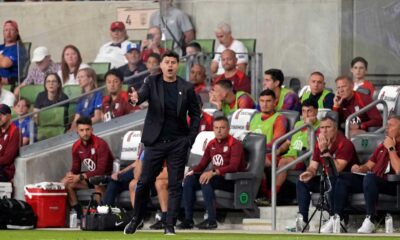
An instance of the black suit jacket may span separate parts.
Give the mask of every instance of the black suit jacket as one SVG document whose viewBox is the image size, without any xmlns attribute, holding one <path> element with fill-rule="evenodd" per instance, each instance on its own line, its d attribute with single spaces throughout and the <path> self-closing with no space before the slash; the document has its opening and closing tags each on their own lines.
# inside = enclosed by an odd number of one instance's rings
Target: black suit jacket
<svg viewBox="0 0 400 240">
<path fill-rule="evenodd" d="M 138 91 L 138 105 L 147 100 L 149 104 L 144 126 L 142 137 L 142 141 L 146 147 L 147 146 L 154 144 L 161 132 L 164 121 L 164 109 L 165 107 L 164 100 L 163 74 L 158 74 L 160 75 L 150 76 Z M 199 128 L 201 111 L 195 94 L 193 85 L 190 83 L 177 76 L 177 86 L 179 94 L 178 96 L 177 113 L 179 124 L 187 130 L 184 134 L 188 136 L 188 140 L 193 144 Z M 187 118 L 188 114 L 190 118 L 190 127 L 187 123 Z"/>
</svg>

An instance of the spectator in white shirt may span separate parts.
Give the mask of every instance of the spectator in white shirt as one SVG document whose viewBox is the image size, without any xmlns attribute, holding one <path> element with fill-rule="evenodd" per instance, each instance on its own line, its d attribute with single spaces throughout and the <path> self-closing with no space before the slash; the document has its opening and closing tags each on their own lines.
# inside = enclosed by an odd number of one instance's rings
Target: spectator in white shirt
<svg viewBox="0 0 400 240">
<path fill-rule="evenodd" d="M 95 62 L 107 62 L 111 63 L 111 68 L 117 68 L 128 63 L 124 55 L 125 54 L 125 50 L 130 42 L 127 40 L 128 38 L 126 30 L 124 23 L 119 21 L 114 21 L 110 26 L 110 31 L 111 41 L 106 43 L 100 48 L 98 53 L 94 61 Z"/>
<path fill-rule="evenodd" d="M 219 24 L 216 29 L 215 34 L 217 39 L 219 43 L 215 50 L 215 56 L 211 64 L 211 71 L 212 75 L 220 75 L 225 72 L 222 66 L 221 54 L 224 50 L 229 49 L 233 50 L 236 53 L 237 63 L 236 67 L 242 72 L 246 72 L 247 65 L 248 61 L 248 51 L 246 47 L 245 47 L 243 43 L 237 40 L 232 37 L 231 28 L 229 24 L 223 22 Z"/>
</svg>

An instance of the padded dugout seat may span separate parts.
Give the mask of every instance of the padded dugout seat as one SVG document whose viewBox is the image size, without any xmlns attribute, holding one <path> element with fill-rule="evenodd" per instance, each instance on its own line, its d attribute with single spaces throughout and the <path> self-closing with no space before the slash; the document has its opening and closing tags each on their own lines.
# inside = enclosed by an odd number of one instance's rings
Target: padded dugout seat
<svg viewBox="0 0 400 240">
<path fill-rule="evenodd" d="M 400 115 L 400 96 L 399 98 L 400 92 L 400 86 L 388 85 L 390 86 L 384 86 L 379 92 L 378 99 L 382 99 L 386 102 L 388 107 L 389 115 L 392 113 L 398 115 Z M 379 105 L 377 106 L 378 110 L 382 111 L 382 107 L 383 106 Z"/>
<path fill-rule="evenodd" d="M 247 167 L 244 172 L 230 173 L 225 174 L 225 180 L 233 180 L 235 184 L 233 193 L 220 190 L 215 190 L 217 208 L 243 210 L 248 215 L 252 217 L 259 217 L 259 208 L 253 203 L 258 192 L 259 188 L 264 172 L 265 146 L 265 136 L 251 132 L 247 133 L 242 142 L 244 148 L 247 161 Z M 201 190 L 196 192 L 196 203 L 204 206 L 204 199 Z M 191 153 L 189 162 L 191 162 L 193 157 Z"/>
<path fill-rule="evenodd" d="M 258 111 L 255 109 L 238 109 L 231 115 L 230 122 L 230 134 L 233 135 L 239 134 L 244 131 L 249 131 L 250 124 L 251 120 L 256 113 Z"/>
<path fill-rule="evenodd" d="M 295 123 L 299 120 L 300 116 L 299 112 L 298 111 L 286 110 L 277 111 L 284 115 L 288 121 L 289 125 L 287 127 L 287 132 L 293 129 L 294 129 Z"/>
</svg>

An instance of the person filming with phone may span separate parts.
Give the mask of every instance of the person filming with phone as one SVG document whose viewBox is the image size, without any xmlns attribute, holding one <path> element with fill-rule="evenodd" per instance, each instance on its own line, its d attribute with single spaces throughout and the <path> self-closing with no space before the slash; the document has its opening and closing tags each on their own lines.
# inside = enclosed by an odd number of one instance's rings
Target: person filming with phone
<svg viewBox="0 0 400 240">
<path fill-rule="evenodd" d="M 152 53 L 156 53 L 160 55 L 164 54 L 167 50 L 161 46 L 161 31 L 159 27 L 155 26 L 150 28 L 149 27 L 147 36 L 145 40 L 142 40 L 142 47 L 141 45 L 142 51 L 142 61 L 146 63 L 149 57 Z"/>
<path fill-rule="evenodd" d="M 330 218 L 321 228 L 321 233 L 331 233 L 333 230 L 334 215 L 337 211 L 333 196 L 335 196 L 337 177 L 335 173 L 339 174 L 343 172 L 349 172 L 351 165 L 358 162 L 358 160 L 353 143 L 348 139 L 338 130 L 336 120 L 329 116 L 327 116 L 320 120 L 320 133 L 317 138 L 317 142 L 314 147 L 313 155 L 309 165 L 305 171 L 300 175 L 296 185 L 297 198 L 299 207 L 299 212 L 303 217 L 302 229 L 306 226 L 306 222 L 308 222 L 308 215 L 311 197 L 310 192 L 319 192 L 320 176 L 316 176 L 318 168 L 321 164 L 323 170 L 326 174 L 324 194 L 328 194 L 328 201 Z"/>
</svg>

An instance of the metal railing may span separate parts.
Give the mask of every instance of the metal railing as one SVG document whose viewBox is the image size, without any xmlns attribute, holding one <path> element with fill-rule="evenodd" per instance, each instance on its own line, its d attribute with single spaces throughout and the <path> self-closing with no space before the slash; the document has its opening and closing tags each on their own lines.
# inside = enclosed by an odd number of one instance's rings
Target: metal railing
<svg viewBox="0 0 400 240">
<path fill-rule="evenodd" d="M 389 111 L 388 113 L 388 108 L 387 104 L 384 100 L 380 99 L 378 99 L 374 101 L 367 105 L 363 108 L 347 117 L 345 124 L 345 134 L 346 138 L 350 139 L 350 123 L 352 119 L 368 111 L 379 104 L 382 104 L 383 106 L 382 127 L 374 131 L 376 133 L 380 133 L 384 131 L 387 124 L 388 117 Z"/>
<path fill-rule="evenodd" d="M 276 229 L 276 208 L 277 204 L 276 199 L 276 176 L 282 172 L 287 170 L 296 164 L 309 158 L 312 156 L 314 150 L 315 138 L 315 128 L 310 124 L 308 123 L 301 126 L 290 131 L 284 135 L 275 140 L 272 146 L 272 152 L 271 175 L 272 173 L 271 182 L 271 212 L 272 230 L 275 231 Z M 305 128 L 307 128 L 307 132 L 309 141 L 309 150 L 303 154 L 287 165 L 282 167 L 277 170 L 277 149 L 280 144 L 285 141 L 291 136 Z"/>
<path fill-rule="evenodd" d="M 42 108 L 37 111 L 34 111 L 27 114 L 21 116 L 15 117 L 12 121 L 20 119 L 23 119 L 27 117 L 31 117 L 31 119 L 33 119 L 33 116 L 42 112 L 53 108 L 62 106 L 78 100 L 82 97 L 92 94 L 99 91 L 103 91 L 106 87 L 106 85 L 104 85 L 99 87 L 88 92 L 82 94 L 78 96 L 64 100 L 46 107 Z M 123 83 L 127 83 L 126 82 L 136 78 L 140 78 L 148 73 L 148 70 L 141 72 L 132 76 L 125 78 L 124 77 Z M 33 120 L 31 121 L 29 123 L 29 133 L 30 138 L 29 142 L 31 145 L 34 141 L 34 122 Z M 64 116 L 67 117 L 69 116 Z"/>
</svg>

